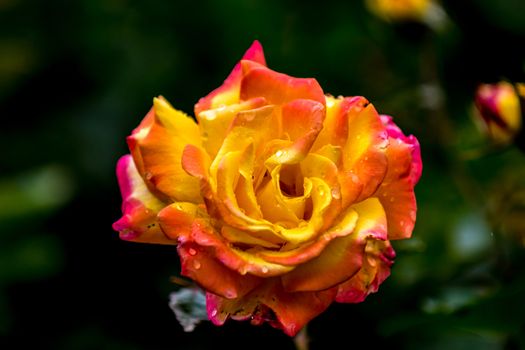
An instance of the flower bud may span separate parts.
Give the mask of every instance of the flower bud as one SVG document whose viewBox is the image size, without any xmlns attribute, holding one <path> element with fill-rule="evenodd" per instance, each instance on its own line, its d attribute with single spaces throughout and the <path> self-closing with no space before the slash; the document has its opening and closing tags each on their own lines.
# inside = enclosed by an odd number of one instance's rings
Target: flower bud
<svg viewBox="0 0 525 350">
<path fill-rule="evenodd" d="M 507 144 L 511 143 L 520 130 L 522 122 L 522 113 L 520 105 L 520 95 L 525 96 L 525 84 L 517 84 L 516 87 L 507 82 L 503 81 L 496 84 L 483 84 L 478 87 L 475 98 L 475 105 L 477 109 L 476 117 L 481 127 L 489 138 L 496 144 Z"/>
</svg>

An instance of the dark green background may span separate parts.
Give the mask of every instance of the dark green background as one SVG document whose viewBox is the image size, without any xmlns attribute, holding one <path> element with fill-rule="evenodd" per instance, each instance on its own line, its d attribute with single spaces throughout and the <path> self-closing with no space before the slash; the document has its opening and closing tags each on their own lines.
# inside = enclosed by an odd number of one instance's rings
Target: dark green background
<svg viewBox="0 0 525 350">
<path fill-rule="evenodd" d="M 393 115 L 405 132 L 415 134 L 421 142 L 424 165 L 423 176 L 417 188 L 419 212 L 413 239 L 395 244 L 398 255 L 391 277 L 361 305 L 335 304 L 310 324 L 311 349 L 326 349 L 329 343 L 348 350 L 364 343 L 368 348 L 411 349 L 525 349 L 525 157 L 516 147 L 485 153 L 487 143 L 471 119 L 472 97 L 478 83 L 502 80 L 525 81 L 525 2 L 518 0 L 445 1 L 443 5 L 451 22 L 439 33 L 417 23 L 389 24 L 371 15 L 360 1 L 289 1 L 267 0 L 235 1 L 137 1 L 115 0 L 40 1 L 0 0 L 0 349 L 36 348 L 41 349 L 196 349 L 215 348 L 244 349 L 293 348 L 293 342 L 278 330 L 231 321 L 221 328 L 206 324 L 185 335 L 167 304 L 168 294 L 178 288 L 168 278 L 179 273 L 178 258 L 173 248 L 120 241 L 110 225 L 120 216 L 120 197 L 114 171 L 117 158 L 127 152 L 125 138 L 150 108 L 153 97 L 162 94 L 176 107 L 191 114 L 195 101 L 219 85 L 254 39 L 262 41 L 270 68 L 292 75 L 317 78 L 325 92 L 335 95 L 365 95 L 380 112 Z"/>
</svg>

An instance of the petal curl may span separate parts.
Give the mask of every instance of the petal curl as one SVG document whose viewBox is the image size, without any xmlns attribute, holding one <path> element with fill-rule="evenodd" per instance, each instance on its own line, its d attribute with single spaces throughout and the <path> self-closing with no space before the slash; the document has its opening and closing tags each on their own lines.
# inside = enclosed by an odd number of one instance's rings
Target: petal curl
<svg viewBox="0 0 525 350">
<path fill-rule="evenodd" d="M 183 149 L 189 143 L 200 147 L 200 136 L 198 127 L 193 120 L 182 112 L 173 109 L 166 100 L 161 97 L 154 99 L 153 118 L 151 112 L 146 116 L 146 120 L 128 138 L 128 143 L 134 159 L 138 166 L 139 171 L 151 190 L 157 195 L 168 201 L 187 201 L 196 203 L 201 202 L 199 183 L 197 179 L 189 175 L 182 169 L 181 160 Z"/>
<path fill-rule="evenodd" d="M 348 137 L 343 148 L 343 170 L 339 172 L 343 204 L 343 208 L 354 202 L 358 202 L 371 196 L 377 189 L 383 180 L 387 170 L 387 159 L 385 153 L 388 142 L 388 135 L 381 121 L 377 112 L 372 104 L 368 105 L 355 113 L 353 111 L 348 113 Z"/>
<path fill-rule="evenodd" d="M 387 127 L 390 142 L 386 152 L 388 160 L 388 170 L 384 180 L 376 194 L 385 208 L 387 216 L 389 235 L 389 239 L 405 239 L 411 236 L 415 224 L 417 207 L 414 191 L 414 187 L 421 175 L 421 171 L 422 167 L 419 144 L 416 138 L 411 135 L 406 137 L 388 116 L 381 116 L 383 122 Z"/>
<path fill-rule="evenodd" d="M 352 234 L 334 239 L 329 243 L 318 257 L 298 266 L 292 271 L 282 277 L 283 285 L 286 290 L 291 292 L 323 290 L 337 285 L 347 280 L 360 270 L 362 263 L 366 243 L 370 239 L 386 240 L 386 218 L 384 210 L 379 201 L 374 198 L 370 198 L 353 206 L 359 217 L 355 228 Z"/>
<path fill-rule="evenodd" d="M 173 239 L 177 239 L 181 243 L 192 242 L 206 249 L 215 258 L 219 261 L 226 267 L 234 271 L 238 275 L 244 275 L 249 274 L 261 277 L 269 277 L 281 275 L 292 270 L 293 267 L 270 263 L 256 256 L 250 251 L 244 251 L 224 239 L 211 224 L 210 219 L 206 217 L 206 214 L 199 214 L 199 209 L 195 207 L 191 208 L 180 207 L 181 203 L 177 203 L 164 208 L 159 214 L 159 219 L 162 229 L 166 235 Z"/>
<path fill-rule="evenodd" d="M 289 76 L 285 74 L 276 72 L 261 65 L 254 64 L 249 61 L 241 61 L 244 76 L 241 83 L 240 96 L 242 100 L 247 100 L 258 97 L 264 97 L 270 104 L 281 105 L 292 101 L 296 99 L 308 99 L 316 101 L 324 105 L 325 101 L 323 90 L 315 79 L 311 78 L 297 78 Z"/>
<path fill-rule="evenodd" d="M 157 214 L 166 204 L 153 195 L 149 190 L 138 172 L 131 156 L 126 154 L 118 160 L 117 167 L 117 176 L 123 200 L 122 207 L 123 216 L 113 224 L 113 229 L 120 232 L 120 238 L 126 240 L 147 243 L 170 244 L 176 244 L 176 241 L 171 240 L 163 234 L 159 227 L 157 220 Z"/>
<path fill-rule="evenodd" d="M 195 106 L 195 115 L 198 116 L 203 111 L 237 103 L 239 102 L 240 86 L 242 78 L 242 71 L 241 64 L 240 62 L 235 65 L 233 69 L 222 85 L 213 91 L 205 97 L 201 98 Z M 260 64 L 264 66 L 266 65 L 263 49 L 259 41 L 255 40 L 243 56 L 242 60 L 252 61 Z"/>
<path fill-rule="evenodd" d="M 395 253 L 389 241 L 368 241 L 365 251 L 365 256 L 361 270 L 349 280 L 338 286 L 338 290 L 336 298 L 336 302 L 347 303 L 358 303 L 363 301 L 369 294 L 377 292 L 379 286 L 390 274 L 390 269 L 394 261 Z"/>
<path fill-rule="evenodd" d="M 170 238 L 179 243 L 177 248 L 181 262 L 181 274 L 190 278 L 207 290 L 227 298 L 235 298 L 243 296 L 260 283 L 260 280 L 254 276 L 250 275 L 241 276 L 235 271 L 228 268 L 216 258 L 214 247 L 199 245 L 193 238 L 194 222 L 202 217 L 209 219 L 203 208 L 190 203 L 175 203 L 163 209 L 159 214 L 159 220 L 161 228 Z"/>
<path fill-rule="evenodd" d="M 233 300 L 229 300 L 210 293 L 207 294 L 207 310 L 210 320 L 217 325 L 222 325 L 229 318 L 240 320 L 251 319 L 252 324 L 260 324 L 267 321 L 273 327 L 281 329 L 289 336 L 294 336 L 312 319 L 324 311 L 333 301 L 335 294 L 335 289 L 317 292 L 307 292 L 289 293 L 284 290 L 278 279 L 270 279 L 247 295 L 245 297 Z"/>
</svg>

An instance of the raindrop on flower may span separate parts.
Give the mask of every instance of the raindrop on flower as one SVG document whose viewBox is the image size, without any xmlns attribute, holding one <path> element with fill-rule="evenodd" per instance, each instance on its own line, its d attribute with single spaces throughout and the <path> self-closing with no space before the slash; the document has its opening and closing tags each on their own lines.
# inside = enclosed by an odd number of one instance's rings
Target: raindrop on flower
<svg viewBox="0 0 525 350">
<path fill-rule="evenodd" d="M 188 251 L 189 254 L 193 256 L 194 256 L 198 253 L 197 252 L 194 248 L 190 248 Z"/>
<path fill-rule="evenodd" d="M 148 172 L 146 172 L 145 175 L 146 180 L 151 180 L 153 177 L 152 173 Z"/>
<path fill-rule="evenodd" d="M 281 157 L 283 155 L 283 151 L 282 150 L 278 150 L 275 154 L 276 157 Z"/>
<path fill-rule="evenodd" d="M 269 272 L 269 271 L 268 267 L 264 266 L 262 268 L 262 272 L 265 274 Z"/>
<path fill-rule="evenodd" d="M 194 260 L 193 263 L 193 267 L 198 270 L 199 269 L 201 268 L 201 264 L 198 260 Z"/>
<path fill-rule="evenodd" d="M 351 178 L 352 182 L 357 183 L 359 182 L 359 177 L 356 175 L 352 173 L 351 176 Z"/>
<path fill-rule="evenodd" d="M 400 221 L 400 226 L 404 227 L 405 225 L 405 221 L 403 220 Z"/>
<path fill-rule="evenodd" d="M 335 189 L 332 189 L 331 193 L 333 198 L 335 199 L 339 199 L 341 198 L 341 194 L 339 189 L 337 188 L 333 188 Z"/>
<path fill-rule="evenodd" d="M 213 309 L 211 313 L 211 317 L 215 317 L 217 314 L 217 309 Z"/>
</svg>

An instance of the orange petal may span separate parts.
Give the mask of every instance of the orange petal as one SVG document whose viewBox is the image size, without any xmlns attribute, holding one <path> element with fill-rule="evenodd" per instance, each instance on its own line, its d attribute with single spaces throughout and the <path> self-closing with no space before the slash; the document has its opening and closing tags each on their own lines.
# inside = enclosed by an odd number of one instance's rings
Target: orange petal
<svg viewBox="0 0 525 350">
<path fill-rule="evenodd" d="M 202 247 L 192 242 L 189 242 L 178 245 L 177 249 L 181 263 L 181 274 L 192 279 L 206 290 L 229 299 L 242 297 L 253 289 L 263 281 L 260 278 L 250 275 L 241 276 L 236 272 L 226 267 L 213 256 L 213 249 Z"/>
<path fill-rule="evenodd" d="M 269 277 L 281 275 L 288 272 L 294 268 L 292 267 L 269 263 L 258 257 L 249 251 L 244 251 L 224 239 L 211 225 L 211 221 L 203 211 L 196 207 L 190 208 L 180 207 L 181 203 L 177 203 L 164 208 L 159 214 L 159 219 L 162 229 L 169 238 L 176 239 L 181 243 L 192 242 L 204 248 L 207 248 L 209 252 L 213 252 L 212 256 L 222 263 L 225 266 L 239 274 L 244 275 L 249 274 L 261 277 Z"/>
<path fill-rule="evenodd" d="M 341 98 L 343 97 L 335 98 L 330 96 L 326 96 L 326 117 L 324 121 L 323 129 L 319 135 L 313 149 L 317 150 L 326 145 L 330 145 L 343 147 L 346 143 L 349 133 L 353 133 L 353 130 L 349 130 L 348 120 L 353 119 L 358 114 L 369 104 L 368 100 L 360 96 Z"/>
<path fill-rule="evenodd" d="M 202 201 L 200 196 L 199 181 L 185 172 L 182 168 L 181 161 L 183 149 L 187 144 L 200 145 L 200 136 L 198 128 L 192 119 L 183 113 L 174 109 L 162 98 L 154 98 L 154 119 L 149 113 L 146 118 L 144 126 L 134 132 L 128 139 L 135 161 L 140 164 L 143 172 L 141 174 L 150 188 L 157 194 L 167 200 L 176 201 L 185 201 L 197 203 Z"/>
<path fill-rule="evenodd" d="M 311 243 L 301 245 L 297 248 L 293 249 L 280 251 L 270 250 L 263 250 L 255 254 L 258 256 L 269 262 L 285 265 L 294 266 L 304 263 L 320 255 L 328 244 L 334 239 L 338 237 L 343 237 L 351 234 L 354 230 L 358 218 L 358 214 L 354 209 L 350 208 L 347 212 L 342 215 L 343 217 L 340 222 L 335 225 L 329 230 Z"/>
<path fill-rule="evenodd" d="M 123 216 L 113 224 L 113 228 L 120 233 L 120 237 L 125 240 L 148 243 L 171 244 L 176 244 L 176 241 L 171 240 L 163 234 L 159 227 L 157 220 L 157 214 L 166 204 L 153 195 L 148 189 L 138 172 L 131 156 L 126 154 L 118 160 L 117 169 L 117 175 L 123 200 L 122 207 Z"/>
<path fill-rule="evenodd" d="M 267 100 L 269 104 L 281 105 L 292 101 L 296 99 L 308 99 L 316 101 L 324 105 L 325 99 L 322 89 L 316 80 L 312 78 L 296 78 L 280 73 L 274 71 L 260 65 L 254 65 L 249 62 L 241 61 L 242 67 L 244 71 L 244 78 L 242 78 L 240 96 L 242 100 L 247 100 L 258 97 L 263 97 Z"/>
<path fill-rule="evenodd" d="M 376 195 L 380 200 L 385 209 L 387 216 L 389 239 L 405 239 L 411 236 L 415 224 L 417 207 L 414 191 L 414 187 L 419 179 L 421 172 L 421 160 L 418 140 L 412 136 L 406 137 L 397 126 L 393 123 L 391 118 L 387 116 L 382 116 L 383 121 L 387 127 L 387 131 L 389 132 L 390 140 L 386 153 L 388 160 L 388 171 L 382 184 L 377 191 Z"/>
<path fill-rule="evenodd" d="M 302 291 L 312 291 L 323 290 L 337 285 L 345 281 L 358 272 L 361 267 L 366 243 L 368 239 L 386 239 L 386 220 L 385 213 L 379 201 L 375 198 L 371 198 L 353 206 L 354 210 L 358 213 L 359 217 L 357 224 L 352 234 L 345 236 L 336 238 L 332 240 L 318 257 L 298 266 L 294 270 L 282 277 L 283 283 L 286 290 L 291 292 Z"/>
<path fill-rule="evenodd" d="M 195 106 L 195 115 L 199 115 L 203 111 L 216 108 L 222 105 L 231 105 L 239 102 L 239 97 L 240 85 L 242 77 L 242 71 L 240 62 L 235 65 L 232 71 L 221 86 L 213 91 L 205 97 L 201 98 Z M 249 49 L 247 50 L 242 59 L 245 60 L 256 62 L 262 65 L 266 65 L 263 49 L 261 45 L 258 41 L 254 41 Z"/>
<path fill-rule="evenodd" d="M 222 325 L 230 317 L 237 320 L 251 319 L 252 324 L 260 324 L 267 321 L 273 327 L 281 329 L 289 336 L 294 336 L 312 319 L 324 311 L 333 301 L 335 294 L 335 289 L 318 292 L 307 292 L 289 293 L 284 290 L 278 279 L 270 279 L 242 298 L 232 300 L 228 300 L 210 293 L 207 294 L 207 310 L 210 320 L 217 325 Z"/>
<path fill-rule="evenodd" d="M 349 303 L 358 303 L 363 301 L 369 294 L 377 291 L 380 285 L 390 274 L 390 268 L 394 261 L 395 253 L 389 242 L 390 241 L 368 241 L 365 251 L 365 257 L 363 260 L 363 265 L 360 271 L 350 279 L 339 286 L 336 298 L 336 302 Z"/>
<path fill-rule="evenodd" d="M 354 202 L 358 202 L 371 196 L 382 182 L 387 170 L 387 162 L 385 151 L 388 144 L 388 137 L 384 127 L 373 105 L 370 104 L 357 113 L 348 113 L 348 137 L 343 148 L 343 171 L 340 171 L 340 178 L 343 206 L 344 207 Z"/>
</svg>

